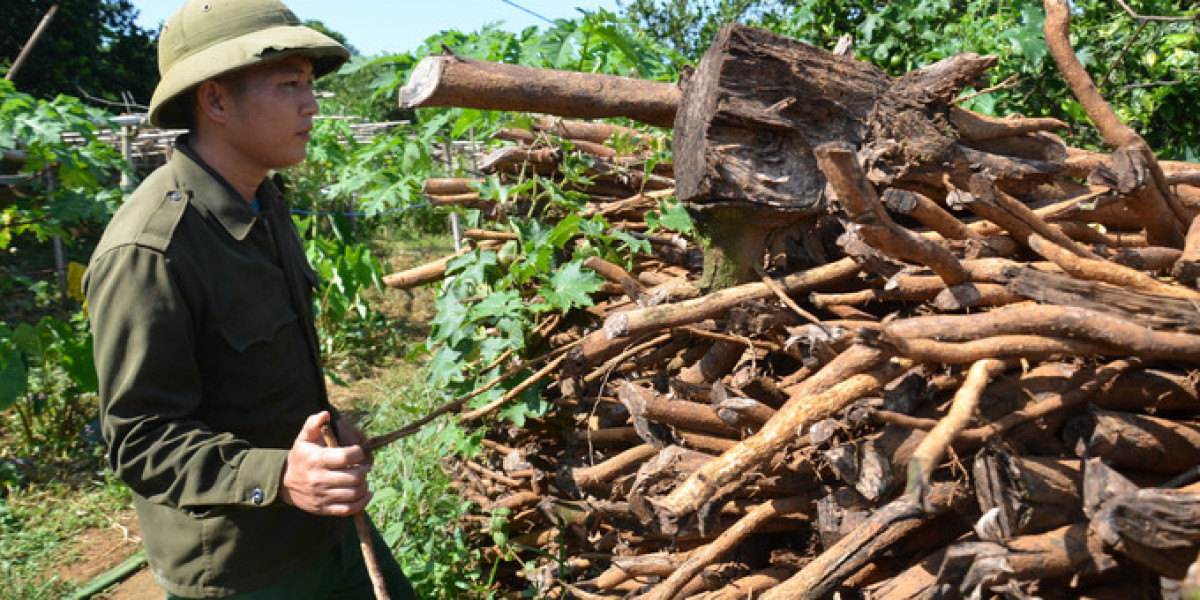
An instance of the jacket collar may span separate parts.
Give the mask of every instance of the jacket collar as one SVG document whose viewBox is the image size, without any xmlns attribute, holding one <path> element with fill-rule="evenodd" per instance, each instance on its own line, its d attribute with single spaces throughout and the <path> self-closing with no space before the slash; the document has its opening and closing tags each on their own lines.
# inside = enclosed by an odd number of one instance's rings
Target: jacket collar
<svg viewBox="0 0 1200 600">
<path fill-rule="evenodd" d="M 169 163 L 173 172 L 177 188 L 187 192 L 194 207 L 216 219 L 235 240 L 243 241 L 249 233 L 258 217 L 250 204 L 240 197 L 229 183 L 189 148 L 187 134 L 176 139 L 175 150 Z M 282 194 L 269 176 L 263 180 L 256 193 L 264 210 L 272 210 L 278 205 Z"/>
</svg>

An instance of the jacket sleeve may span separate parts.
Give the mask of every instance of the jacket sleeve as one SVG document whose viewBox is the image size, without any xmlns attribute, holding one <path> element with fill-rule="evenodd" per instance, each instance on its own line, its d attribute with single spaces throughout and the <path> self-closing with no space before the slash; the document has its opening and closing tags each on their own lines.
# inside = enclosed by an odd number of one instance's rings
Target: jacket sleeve
<svg viewBox="0 0 1200 600">
<path fill-rule="evenodd" d="M 161 251 L 132 244 L 109 249 L 91 261 L 85 284 L 95 346 L 94 355 L 100 383 L 102 429 L 111 467 L 135 492 L 151 502 L 181 509 L 200 516 L 275 502 L 288 450 L 257 448 L 231 434 L 213 431 L 194 416 L 203 393 L 195 353 L 196 324 L 187 299 L 186 278 L 177 273 Z"/>
</svg>

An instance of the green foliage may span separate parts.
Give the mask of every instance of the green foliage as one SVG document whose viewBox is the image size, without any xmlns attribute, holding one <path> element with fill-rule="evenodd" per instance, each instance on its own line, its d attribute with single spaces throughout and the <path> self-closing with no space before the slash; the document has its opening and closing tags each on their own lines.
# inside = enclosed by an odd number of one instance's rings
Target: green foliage
<svg viewBox="0 0 1200 600">
<path fill-rule="evenodd" d="M 705 2 L 638 0 L 622 6 L 625 16 L 641 26 L 650 36 L 667 40 L 678 53 L 670 56 L 676 60 L 697 61 L 720 25 L 734 21 L 763 26 L 775 32 L 825 48 L 832 48 L 841 35 L 852 35 L 856 57 L 874 63 L 895 76 L 965 51 L 996 55 L 1000 63 L 988 73 L 991 86 L 1013 78 L 1012 83 L 967 102 L 966 108 L 993 115 L 1054 116 L 1075 126 L 1067 142 L 1082 147 L 1097 147 L 1101 140 L 1065 84 L 1047 50 L 1042 29 L 1045 17 L 1041 0 L 994 1 L 902 0 L 883 2 L 876 0 L 721 0 Z M 1138 131 L 1163 159 L 1200 160 L 1200 115 L 1191 107 L 1200 87 L 1196 61 L 1200 37 L 1194 21 L 1140 23 L 1110 2 L 1099 0 L 1074 1 L 1071 36 L 1077 54 L 1119 116 Z M 1142 15 L 1185 16 L 1198 14 L 1194 3 L 1183 0 L 1148 0 L 1132 5 Z"/>
<path fill-rule="evenodd" d="M 128 93 L 141 104 L 148 104 L 158 78 L 155 41 L 156 33 L 141 28 L 135 23 L 138 12 L 130 0 L 7 0 L 0 11 L 5 17 L 5 26 L 0 29 L 0 57 L 14 59 L 52 5 L 59 5 L 55 15 L 24 64 L 19 69 L 14 80 L 21 89 L 40 98 L 52 98 L 62 94 L 96 97 L 119 102 L 123 93 Z"/>
<path fill-rule="evenodd" d="M 499 359 L 508 352 L 524 356 L 530 348 L 532 331 L 548 314 L 560 314 L 592 305 L 591 295 L 603 284 L 600 276 L 581 267 L 583 260 L 593 255 L 628 265 L 632 253 L 650 251 L 647 242 L 613 230 L 601 216 L 584 219 L 573 212 L 549 226 L 536 219 L 513 221 L 509 229 L 519 237 L 498 250 L 474 250 L 449 262 L 446 282 L 436 301 L 438 313 L 432 323 L 428 344 L 434 352 L 429 367 L 429 387 L 459 396 L 502 374 Z M 534 385 L 502 412 L 507 419 L 521 426 L 528 417 L 541 416 L 548 408 L 541 399 L 539 386 Z M 494 401 L 531 374 L 524 371 L 476 398 L 477 406 Z M 566 199 L 553 196 L 547 210 Z"/>
<path fill-rule="evenodd" d="M 673 78 L 677 73 L 672 62 L 661 60 L 661 47 L 651 39 L 638 34 L 635 28 L 610 11 L 600 10 L 594 13 L 584 12 L 581 18 L 573 20 L 560 20 L 543 30 L 535 27 L 528 28 L 519 33 L 503 31 L 490 24 L 478 32 L 468 33 L 449 31 L 428 39 L 417 53 L 421 56 L 438 53 L 443 45 L 464 57 L 545 68 L 634 76 L 646 79 Z"/>
<path fill-rule="evenodd" d="M 677 199 L 672 199 L 660 201 L 659 210 L 649 212 L 646 217 L 646 221 L 649 226 L 649 231 L 652 233 L 662 229 L 674 231 L 686 234 L 693 234 L 695 230 L 695 225 L 689 213 Z"/>
<path fill-rule="evenodd" d="M 92 357 L 92 342 L 83 318 L 79 317 L 68 323 L 49 316 L 34 324 L 20 323 L 12 327 L 0 322 L 0 411 L 6 411 L 6 419 L 18 435 L 18 444 L 9 449 L 17 455 L 59 457 L 82 446 L 84 425 L 92 416 L 98 384 Z"/>
<path fill-rule="evenodd" d="M 481 435 L 468 433 L 451 423 L 426 427 L 412 436 L 376 453 L 371 475 L 375 496 L 370 509 L 385 539 L 413 584 L 418 596 L 424 598 L 484 597 L 490 583 L 483 567 L 479 543 L 458 526 L 459 519 L 468 514 L 474 505 L 455 494 L 450 476 L 442 469 L 443 458 L 451 456 L 472 456 L 479 450 Z M 415 379 L 390 380 L 379 389 L 385 394 L 372 416 L 372 428 L 382 431 L 392 430 L 430 411 L 435 398 Z"/>
<path fill-rule="evenodd" d="M 1048 54 L 1043 31 L 1045 15 L 1041 0 L 995 1 L 902 0 L 888 3 L 819 1 L 799 3 L 792 12 L 767 24 L 780 33 L 829 48 L 841 34 L 854 35 L 856 55 L 897 75 L 964 51 L 996 55 L 1000 63 L 988 72 L 991 86 L 1013 78 L 1013 83 L 969 101 L 965 107 L 990 115 L 1055 116 L 1075 126 L 1067 142 L 1083 147 L 1098 147 L 1099 137 Z M 1151 22 L 1138 34 L 1139 24 L 1107 1 L 1085 0 L 1075 1 L 1070 34 L 1076 53 L 1120 118 L 1140 132 L 1161 157 L 1188 160 L 1200 156 L 1200 116 L 1191 107 L 1200 86 L 1196 71 L 1200 36 L 1193 22 Z M 1197 14 L 1192 3 L 1175 0 L 1151 0 L 1135 6 L 1142 14 L 1176 16 Z"/>
<path fill-rule="evenodd" d="M 65 236 L 67 228 L 89 221 L 105 222 L 115 210 L 121 196 L 114 183 L 117 174 L 128 166 L 116 149 L 97 140 L 96 129 L 109 122 L 105 113 L 85 106 L 75 98 L 61 96 L 51 101 L 43 101 L 17 91 L 10 82 L 0 80 L 0 148 L 25 154 L 11 202 L 0 199 L 0 250 L 8 249 L 14 236 L 29 235 L 42 242 L 57 234 Z M 83 138 L 84 145 L 64 144 L 62 135 L 73 132 Z"/>
<path fill-rule="evenodd" d="M 366 218 L 361 225 L 367 229 L 385 224 L 393 216 L 414 208 L 425 201 L 420 193 L 425 180 L 434 173 L 435 166 L 432 154 L 435 141 L 445 124 L 445 119 L 399 128 L 364 143 L 356 141 L 347 121 L 338 119 L 317 121 L 307 162 L 291 171 L 298 181 L 296 207 L 312 211 L 345 212 L 361 213 Z"/>
<path fill-rule="evenodd" d="M 782 2 L 775 0 L 665 0 L 634 0 L 628 3 L 618 0 L 618 4 L 625 15 L 637 25 L 649 38 L 664 40 L 675 53 L 686 60 L 696 60 L 706 51 L 714 37 L 721 27 L 729 23 L 754 21 L 777 16 L 783 11 Z"/>
<path fill-rule="evenodd" d="M 115 149 L 97 140 L 95 130 L 108 119 L 104 113 L 84 106 L 76 99 L 64 95 L 47 102 L 16 91 L 10 82 L 0 80 L 0 147 L 24 155 L 7 199 L 0 198 L 0 249 L 11 264 L 23 265 L 23 256 L 36 256 L 40 246 L 56 235 L 70 241 L 74 230 L 107 221 L 122 196 L 114 184 L 119 171 L 128 167 Z M 82 313 L 69 318 L 56 309 L 48 283 L 6 273 L 0 287 L 10 300 L 5 318 L 19 315 L 28 322 L 0 323 L 0 409 L 17 442 L 8 450 L 23 455 L 61 456 L 84 447 L 79 436 L 95 408 L 96 377 L 91 356 L 91 340 Z M 64 144 L 62 136 L 67 132 L 78 134 L 85 142 L 81 145 Z"/>
<path fill-rule="evenodd" d="M 322 102 L 327 114 L 358 117 L 374 122 L 405 120 L 414 120 L 413 111 L 399 108 L 393 92 L 396 86 L 397 73 L 407 74 L 415 64 L 416 60 L 411 54 L 387 55 L 372 58 L 352 53 L 351 58 L 340 70 L 317 81 L 316 89 L 333 95 Z"/>
<path fill-rule="evenodd" d="M 326 365 L 340 372 L 360 374 L 385 357 L 396 354 L 403 345 L 394 326 L 385 315 L 374 308 L 368 298 L 368 293 L 381 291 L 384 268 L 367 243 L 356 241 L 348 219 L 340 215 L 315 214 L 295 219 L 298 230 L 312 232 L 317 229 L 316 223 L 323 221 L 328 224 L 328 232 L 318 232 L 305 239 L 306 256 L 318 275 L 320 284 L 314 299 L 314 310 L 318 335 Z"/>
</svg>

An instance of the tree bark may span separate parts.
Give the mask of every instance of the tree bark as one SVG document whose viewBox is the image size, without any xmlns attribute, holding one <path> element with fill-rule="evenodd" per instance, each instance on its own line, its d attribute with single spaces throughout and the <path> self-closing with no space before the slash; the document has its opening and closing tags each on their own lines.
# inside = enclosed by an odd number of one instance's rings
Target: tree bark
<svg viewBox="0 0 1200 600">
<path fill-rule="evenodd" d="M 564 117 L 589 119 L 596 118 L 626 117 L 660 127 L 673 127 L 680 91 L 672 84 L 609 75 L 553 70 L 476 60 L 449 54 L 425 57 L 414 69 L 408 83 L 399 91 L 400 106 L 404 108 L 443 106 L 551 114 Z"/>
<path fill-rule="evenodd" d="M 1149 170 L 1151 177 L 1129 195 L 1130 206 L 1142 221 L 1152 244 L 1180 248 L 1184 245 L 1183 223 L 1191 223 L 1168 198 L 1169 194 L 1162 185 L 1164 177 L 1162 170 L 1145 140 L 1121 120 L 1104 99 L 1095 84 L 1076 56 L 1069 40 L 1070 4 L 1065 0 L 1045 0 L 1046 18 L 1044 32 L 1049 50 L 1075 95 L 1100 132 L 1106 143 L 1117 151 L 1125 151 Z"/>
<path fill-rule="evenodd" d="M 710 500 L 719 488 L 733 481 L 740 475 L 763 464 L 769 458 L 797 439 L 797 433 L 805 427 L 830 416 L 851 403 L 867 395 L 879 392 L 883 386 L 912 365 L 906 360 L 884 360 L 869 371 L 852 376 L 822 393 L 804 398 L 799 401 L 791 401 L 782 409 L 756 434 L 744 440 L 717 458 L 707 463 L 659 503 L 665 519 L 677 519 L 693 513 Z"/>
</svg>

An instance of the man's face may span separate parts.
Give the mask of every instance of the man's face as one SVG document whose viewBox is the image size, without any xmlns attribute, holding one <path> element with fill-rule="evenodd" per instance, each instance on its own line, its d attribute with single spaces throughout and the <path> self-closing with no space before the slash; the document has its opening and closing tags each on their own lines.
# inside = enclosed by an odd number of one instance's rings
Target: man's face
<svg viewBox="0 0 1200 600">
<path fill-rule="evenodd" d="M 277 169 L 297 164 L 305 159 L 307 144 L 311 138 L 313 119 L 318 107 L 312 85 L 314 79 L 311 60 L 301 57 L 290 57 L 285 59 L 248 68 L 234 75 L 225 85 L 230 90 L 233 102 L 229 115 L 228 131 L 242 159 L 264 169 Z"/>
</svg>

